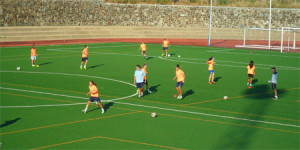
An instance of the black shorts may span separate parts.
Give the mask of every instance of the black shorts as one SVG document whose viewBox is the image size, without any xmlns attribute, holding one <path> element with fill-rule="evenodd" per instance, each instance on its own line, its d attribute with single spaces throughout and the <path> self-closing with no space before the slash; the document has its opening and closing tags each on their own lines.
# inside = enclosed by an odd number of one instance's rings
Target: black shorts
<svg viewBox="0 0 300 150">
<path fill-rule="evenodd" d="M 182 82 L 177 82 L 176 85 L 176 87 L 182 87 L 184 83 Z"/>
<path fill-rule="evenodd" d="M 163 50 L 168 50 L 168 47 L 163 47 Z"/>
<path fill-rule="evenodd" d="M 136 83 L 136 88 L 143 88 L 143 82 L 139 83 Z"/>
<path fill-rule="evenodd" d="M 88 60 L 88 57 L 84 57 L 83 56 L 82 61 L 84 61 Z"/>
<path fill-rule="evenodd" d="M 101 102 L 99 97 L 90 97 L 89 100 L 90 102 L 94 102 L 95 101 L 99 103 Z"/>
<path fill-rule="evenodd" d="M 142 54 L 145 54 L 146 52 L 147 51 L 142 51 Z"/>
<path fill-rule="evenodd" d="M 276 89 L 276 85 L 278 85 L 276 83 L 272 83 L 272 89 Z"/>
<path fill-rule="evenodd" d="M 144 78 L 144 84 L 148 85 L 148 83 L 147 79 L 145 80 Z"/>
<path fill-rule="evenodd" d="M 253 78 L 253 74 L 248 74 L 249 79 L 250 78 Z"/>
</svg>

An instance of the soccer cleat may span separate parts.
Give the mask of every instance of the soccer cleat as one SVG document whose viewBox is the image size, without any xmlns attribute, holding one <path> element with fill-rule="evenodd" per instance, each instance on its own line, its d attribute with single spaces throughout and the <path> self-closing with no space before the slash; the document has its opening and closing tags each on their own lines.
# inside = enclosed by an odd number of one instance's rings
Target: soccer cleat
<svg viewBox="0 0 300 150">
<path fill-rule="evenodd" d="M 139 99 L 141 96 L 142 95 L 138 95 Z"/>
<path fill-rule="evenodd" d="M 35 67 L 35 65 L 32 65 L 32 67 Z"/>
<path fill-rule="evenodd" d="M 207 82 L 210 84 L 212 84 L 212 82 Z"/>
<path fill-rule="evenodd" d="M 143 97 L 143 92 L 141 92 L 141 97 Z"/>
<path fill-rule="evenodd" d="M 250 84 L 251 87 L 254 87 L 252 86 L 254 85 Z"/>
<path fill-rule="evenodd" d="M 79 68 L 82 70 L 82 67 Z"/>
<path fill-rule="evenodd" d="M 102 108 L 102 114 L 106 113 L 105 112 L 104 108 L 103 110 Z"/>
<path fill-rule="evenodd" d="M 213 81 L 212 84 L 213 84 L 217 83 Z"/>
<path fill-rule="evenodd" d="M 163 56 L 164 56 L 164 54 L 160 55 Z"/>
<path fill-rule="evenodd" d="M 86 69 L 86 66 L 84 66 L 84 69 Z"/>
<path fill-rule="evenodd" d="M 86 113 L 86 110 L 82 110 L 83 113 Z"/>
<path fill-rule="evenodd" d="M 271 99 L 275 100 L 278 100 L 278 97 L 274 97 Z"/>
</svg>

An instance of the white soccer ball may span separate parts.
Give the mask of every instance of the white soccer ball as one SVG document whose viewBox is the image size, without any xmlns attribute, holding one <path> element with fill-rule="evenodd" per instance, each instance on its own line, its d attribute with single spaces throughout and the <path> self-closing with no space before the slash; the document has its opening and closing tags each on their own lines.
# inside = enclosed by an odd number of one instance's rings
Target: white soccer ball
<svg viewBox="0 0 300 150">
<path fill-rule="evenodd" d="M 21 67 L 17 67 L 17 70 L 20 71 L 21 69 Z"/>
<path fill-rule="evenodd" d="M 182 56 L 178 55 L 179 58 Z"/>
<path fill-rule="evenodd" d="M 170 57 L 170 54 L 166 55 L 169 57 Z"/>
<path fill-rule="evenodd" d="M 224 96 L 224 100 L 228 100 L 228 96 Z"/>
<path fill-rule="evenodd" d="M 151 112 L 151 117 L 155 118 L 156 116 L 157 118 L 157 115 L 154 111 L 152 114 Z"/>
</svg>

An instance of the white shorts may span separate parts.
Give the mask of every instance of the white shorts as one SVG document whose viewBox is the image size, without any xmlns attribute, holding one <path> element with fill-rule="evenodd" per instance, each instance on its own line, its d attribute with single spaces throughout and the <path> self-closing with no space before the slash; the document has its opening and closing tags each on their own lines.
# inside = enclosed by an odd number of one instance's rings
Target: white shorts
<svg viewBox="0 0 300 150">
<path fill-rule="evenodd" d="M 36 60 L 36 56 L 31 56 L 31 60 Z"/>
</svg>

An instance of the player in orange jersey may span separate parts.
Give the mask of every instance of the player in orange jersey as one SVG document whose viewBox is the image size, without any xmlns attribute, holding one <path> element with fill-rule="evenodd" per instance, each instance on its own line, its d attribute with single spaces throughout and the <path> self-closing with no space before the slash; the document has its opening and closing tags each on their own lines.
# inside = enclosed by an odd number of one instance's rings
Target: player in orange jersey
<svg viewBox="0 0 300 150">
<path fill-rule="evenodd" d="M 163 40 L 162 48 L 163 48 L 162 52 L 162 56 L 164 56 L 164 51 L 166 51 L 166 56 L 168 56 L 168 49 L 170 46 L 170 45 L 169 41 L 165 38 L 164 42 Z"/>
<path fill-rule="evenodd" d="M 210 74 L 208 83 L 210 84 L 214 84 L 215 83 L 214 80 L 215 73 L 214 72 L 214 66 L 215 62 L 214 61 L 214 57 L 210 57 L 207 62 L 208 64 L 208 68 L 209 74 Z"/>
<path fill-rule="evenodd" d="M 146 55 L 147 47 L 145 43 L 144 42 L 143 40 L 142 43 L 140 46 L 139 50 L 143 51 L 142 52 L 142 54 L 146 60 L 148 59 Z"/>
<path fill-rule="evenodd" d="M 146 86 L 147 91 L 150 95 L 152 93 L 149 88 L 148 85 L 148 81 L 146 77 L 148 73 L 147 70 L 147 64 L 145 63 L 142 69 L 146 75 L 144 78 L 144 82 Z"/>
<path fill-rule="evenodd" d="M 38 55 L 36 52 L 35 44 L 33 44 L 31 50 L 31 57 L 32 63 L 32 67 L 35 67 L 36 58 Z M 38 67 L 38 66 L 37 65 L 37 67 Z"/>
<path fill-rule="evenodd" d="M 81 70 L 82 68 L 82 66 L 85 60 L 84 69 L 86 69 L 86 66 L 88 62 L 88 46 L 86 45 L 85 44 L 84 49 L 82 52 L 82 61 L 80 67 Z"/>
<path fill-rule="evenodd" d="M 180 69 L 179 64 L 177 64 L 176 69 L 176 75 L 173 80 L 175 80 L 177 77 L 176 91 L 177 89 L 178 95 L 177 99 L 181 99 L 183 98 L 182 96 L 182 92 L 181 88 L 183 85 L 185 81 L 185 72 L 184 74 L 183 70 Z"/>
<path fill-rule="evenodd" d="M 247 87 L 248 86 L 252 87 L 254 85 L 252 83 L 253 77 L 255 74 L 255 70 L 254 61 L 253 63 L 252 59 L 247 67 L 248 77 Z"/>
<path fill-rule="evenodd" d="M 90 90 L 87 94 L 87 95 L 91 95 L 91 97 L 90 97 L 85 109 L 81 111 L 84 111 L 82 112 L 86 113 L 91 102 L 92 102 L 96 101 L 97 105 L 101 108 L 102 112 L 102 114 L 105 112 L 100 100 L 98 89 L 96 85 L 93 81 L 90 81 L 89 84 L 89 90 Z"/>
</svg>

